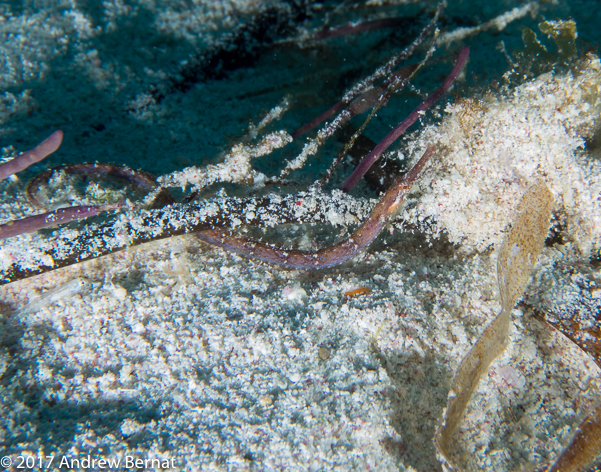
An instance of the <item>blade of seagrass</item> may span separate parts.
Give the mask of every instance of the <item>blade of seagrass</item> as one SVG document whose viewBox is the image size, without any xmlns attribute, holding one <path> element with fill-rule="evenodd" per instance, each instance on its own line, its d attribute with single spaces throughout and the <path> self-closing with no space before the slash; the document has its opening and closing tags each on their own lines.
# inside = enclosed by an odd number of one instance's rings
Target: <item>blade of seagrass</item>
<svg viewBox="0 0 601 472">
<path fill-rule="evenodd" d="M 78 231 L 59 231 L 55 236 L 24 247 L 22 243 L 11 244 L 10 239 L 4 240 L 0 260 L 0 286 L 9 283 L 119 251 L 131 246 L 169 237 L 216 228 L 234 228 L 244 225 L 267 227 L 290 223 L 325 224 L 336 226 L 344 226 L 358 223 L 369 215 L 373 205 L 365 199 L 352 198 L 339 192 L 328 194 L 317 192 L 302 192 L 295 195 L 282 196 L 272 195 L 256 198 L 232 198 L 205 200 L 198 203 L 174 204 L 153 210 L 130 209 L 101 225 L 90 224 Z"/>
<path fill-rule="evenodd" d="M 531 273 L 547 235 L 554 199 L 543 180 L 539 180 L 530 187 L 519 202 L 513 226 L 505 238 L 500 250 L 497 264 L 499 289 L 501 295 L 502 309 L 499 315 L 490 324 L 467 355 L 463 359 L 453 380 L 445 412 L 435 437 L 435 442 L 441 461 L 450 470 L 461 470 L 451 457 L 451 442 L 458 428 L 468 404 L 480 380 L 487 372 L 491 363 L 505 350 L 510 321 L 510 314 L 515 304 L 522 294 L 530 278 Z"/>
</svg>

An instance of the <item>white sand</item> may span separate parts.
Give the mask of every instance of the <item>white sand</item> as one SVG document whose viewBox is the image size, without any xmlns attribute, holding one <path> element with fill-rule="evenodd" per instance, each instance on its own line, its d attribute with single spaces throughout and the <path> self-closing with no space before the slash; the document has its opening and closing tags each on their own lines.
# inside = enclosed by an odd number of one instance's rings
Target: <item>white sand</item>
<svg viewBox="0 0 601 472">
<path fill-rule="evenodd" d="M 517 175 L 496 228 L 460 226 L 465 221 L 437 219 L 458 247 L 420 235 L 384 234 L 365 255 L 340 268 L 317 272 L 285 271 L 228 254 L 183 235 L 0 287 L 0 456 L 10 456 L 15 471 L 20 457 L 54 455 L 56 460 L 90 457 L 124 461 L 128 458 L 175 460 L 177 470 L 395 470 L 440 471 L 432 441 L 456 366 L 499 309 L 494 252 L 486 244 L 497 243 L 510 216 L 511 200 L 535 172 Z M 226 84 L 203 85 L 162 105 L 137 121 L 121 117 L 101 121 L 108 127 L 103 133 L 84 135 L 122 90 L 137 84 L 128 64 L 128 54 L 142 54 L 149 62 L 153 49 L 123 52 L 111 35 L 139 20 L 140 34 L 173 34 L 182 45 L 179 59 L 234 21 L 230 12 L 253 13 L 253 1 L 237 11 L 233 1 L 209 11 L 206 5 L 181 10 L 176 3 L 134 2 L 134 8 L 117 1 L 103 3 L 100 17 L 80 6 L 60 10 L 51 4 L 10 14 L 0 24 L 0 33 L 12 32 L 2 50 L 0 121 L 3 147 L 19 137 L 18 151 L 27 149 L 56 128 L 66 124 L 72 130 L 60 152 L 66 160 L 92 160 L 121 153 L 127 157 L 169 155 L 184 167 L 224 145 L 216 136 L 245 132 L 245 122 L 237 121 L 236 102 L 220 100 Z M 458 457 L 468 470 L 510 471 L 555 457 L 568 443 L 570 432 L 598 397 L 601 386 L 599 367 L 575 345 L 524 309 L 514 311 L 509 350 L 495 362 L 471 405 L 457 445 Z M 583 208 L 586 192 L 596 192 L 599 163 L 582 154 L 576 126 L 568 141 L 558 139 L 562 162 L 586 169 L 576 196 L 568 233 L 579 237 L 560 249 L 546 248 L 524 299 L 542 310 L 570 311 L 596 302 L 600 280 L 598 269 L 588 264 L 589 251 L 599 248 L 598 227 L 577 227 L 577 220 L 599 211 L 597 204 Z M 2 221 L 36 212 L 25 203 L 22 181 L 0 183 Z M 429 174 L 421 188 L 425 196 L 418 209 L 428 216 L 438 216 L 436 204 L 458 209 L 456 200 L 438 200 L 446 183 Z M 46 78 L 51 86 L 75 92 L 46 101 L 27 90 Z M 282 228 L 284 238 L 312 240 L 313 227 Z M 47 235 L 24 235 L 10 243 L 26 248 L 46 239 Z M 439 130 L 434 127 L 416 137 L 416 148 Z M 372 291 L 351 299 L 343 293 L 363 286 Z M 86 125 L 73 125 L 67 113 L 71 108 L 75 121 L 90 115 Z M 108 101 L 95 104 L 92 88 Z M 162 70 L 148 70 L 148 77 L 161 76 Z M 455 158 L 466 166 L 466 152 Z M 278 104 L 274 99 L 263 106 L 267 110 Z M 51 78 L 66 73 L 64 83 Z M 440 126 L 457 126 L 450 119 Z"/>
</svg>

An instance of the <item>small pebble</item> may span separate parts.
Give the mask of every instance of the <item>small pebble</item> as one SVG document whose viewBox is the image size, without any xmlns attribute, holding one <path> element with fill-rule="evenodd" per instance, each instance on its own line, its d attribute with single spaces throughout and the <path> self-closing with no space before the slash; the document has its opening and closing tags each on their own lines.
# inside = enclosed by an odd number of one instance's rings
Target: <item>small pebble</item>
<svg viewBox="0 0 601 472">
<path fill-rule="evenodd" d="M 324 361 L 330 358 L 330 350 L 324 346 L 320 346 L 318 354 L 320 359 Z"/>
</svg>

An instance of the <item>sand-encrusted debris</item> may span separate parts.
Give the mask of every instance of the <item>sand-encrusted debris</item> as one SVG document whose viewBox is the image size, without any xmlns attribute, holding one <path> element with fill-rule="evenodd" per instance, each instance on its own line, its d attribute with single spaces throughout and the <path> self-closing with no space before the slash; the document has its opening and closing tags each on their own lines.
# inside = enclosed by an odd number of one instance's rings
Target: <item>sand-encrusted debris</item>
<svg viewBox="0 0 601 472">
<path fill-rule="evenodd" d="M 452 383 L 443 420 L 438 429 L 435 440 L 437 449 L 441 462 L 451 470 L 461 470 L 451 457 L 451 443 L 462 419 L 466 408 L 480 380 L 487 372 L 491 364 L 504 350 L 507 344 L 511 311 L 526 287 L 548 231 L 550 217 L 553 204 L 553 197 L 543 180 L 539 180 L 526 191 L 518 206 L 514 222 L 499 251 L 497 263 L 499 288 L 501 297 L 502 309 L 498 316 L 493 320 L 461 363 Z"/>
<path fill-rule="evenodd" d="M 422 131 L 412 145 L 417 156 L 430 142 L 436 142 L 443 150 L 437 165 L 429 167 L 420 183 L 422 193 L 418 205 L 405 211 L 404 217 L 415 223 L 430 219 L 436 223 L 432 229 L 436 233 L 445 232 L 453 243 L 459 243 L 464 251 L 482 251 L 501 242 L 516 202 L 527 188 L 543 175 L 556 200 L 557 210 L 565 215 L 567 236 L 585 253 L 601 246 L 601 167 L 582 152 L 586 141 L 596 130 L 601 102 L 601 66 L 598 57 L 589 55 L 572 72 L 561 74 L 545 74 L 508 92 L 478 99 L 465 99 L 448 106 L 443 121 Z"/>
</svg>

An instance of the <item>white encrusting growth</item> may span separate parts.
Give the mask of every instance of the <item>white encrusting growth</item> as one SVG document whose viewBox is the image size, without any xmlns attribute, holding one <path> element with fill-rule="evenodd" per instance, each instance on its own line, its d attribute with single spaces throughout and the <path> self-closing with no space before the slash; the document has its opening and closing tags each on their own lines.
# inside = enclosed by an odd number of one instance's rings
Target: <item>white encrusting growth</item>
<svg viewBox="0 0 601 472">
<path fill-rule="evenodd" d="M 330 123 L 326 125 L 317 132 L 317 136 L 308 140 L 301 152 L 296 158 L 288 162 L 286 166 L 280 173 L 280 178 L 287 176 L 292 171 L 302 168 L 308 158 L 317 154 L 321 145 L 323 145 L 325 141 L 337 131 L 341 123 L 347 121 L 350 113 L 346 110 L 344 110 Z"/>
<path fill-rule="evenodd" d="M 463 40 L 470 35 L 475 35 L 483 31 L 493 30 L 500 31 L 504 30 L 508 24 L 524 17 L 529 14 L 534 15 L 539 7 L 537 2 L 529 2 L 504 13 L 486 22 L 474 27 L 461 27 L 441 35 L 438 41 L 441 45 Z"/>
<path fill-rule="evenodd" d="M 364 199 L 357 199 L 337 190 L 328 195 L 315 190 L 287 196 L 273 195 L 252 199 L 220 198 L 202 201 L 196 204 L 176 204 L 157 210 L 127 210 L 110 223 L 100 227 L 91 224 L 79 231 L 62 230 L 55 236 L 50 238 L 36 234 L 27 234 L 5 240 L 0 253 L 0 279 L 4 279 L 11 268 L 17 267 L 22 270 L 33 271 L 42 266 L 51 267 L 58 261 L 66 260 L 76 254 L 78 260 L 125 248 L 137 241 L 169 236 L 172 232 L 187 233 L 212 226 L 236 227 L 245 224 L 262 227 L 272 227 L 286 223 L 328 224 L 334 226 L 347 226 L 357 224 L 367 218 L 375 202 Z M 198 226 L 207 223 L 203 228 Z"/>
<path fill-rule="evenodd" d="M 179 187 L 183 189 L 189 186 L 194 190 L 198 190 L 217 182 L 223 182 L 242 183 L 260 179 L 260 175 L 252 168 L 250 163 L 252 159 L 265 155 L 288 144 L 292 139 L 286 131 L 277 131 L 269 134 L 262 138 L 260 142 L 254 145 L 248 144 L 236 144 L 226 156 L 223 163 L 207 166 L 203 168 L 190 167 L 159 178 L 159 183 L 164 187 Z"/>
<path fill-rule="evenodd" d="M 281 119 L 282 115 L 290 108 L 291 102 L 287 96 L 280 103 L 280 104 L 269 111 L 259 123 L 255 126 L 251 124 L 247 133 L 247 137 L 251 139 L 255 139 L 261 131 L 274 121 Z"/>
<path fill-rule="evenodd" d="M 419 204 L 403 213 L 403 217 L 417 224 L 427 218 L 434 221 L 437 233 L 446 232 L 453 243 L 459 243 L 464 251 L 482 251 L 500 242 L 515 205 L 527 187 L 538 177 L 544 177 L 556 200 L 556 209 L 566 217 L 567 232 L 583 253 L 601 247 L 601 171 L 598 165 L 583 153 L 584 140 L 595 131 L 601 106 L 601 66 L 598 58 L 591 55 L 586 58 L 576 72 L 559 75 L 545 74 L 508 92 L 508 97 L 491 95 L 480 100 L 472 99 L 461 100 L 445 108 L 446 115 L 441 124 L 431 126 L 420 132 L 412 144 L 418 156 L 427 143 L 436 142 L 441 150 L 440 158 L 426 171 L 419 183 L 421 190 Z"/>
</svg>

